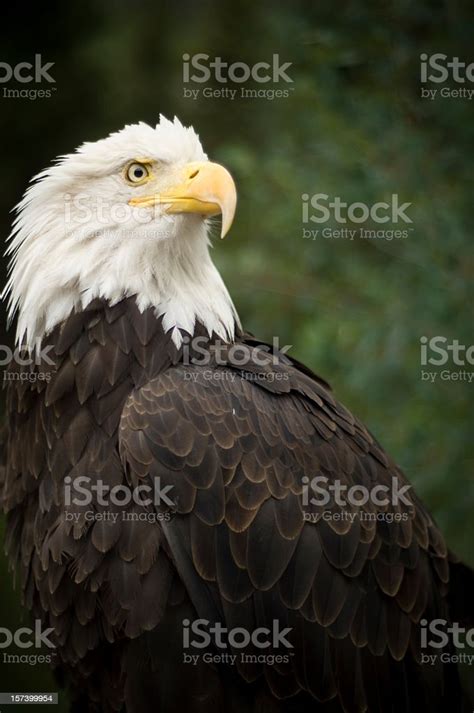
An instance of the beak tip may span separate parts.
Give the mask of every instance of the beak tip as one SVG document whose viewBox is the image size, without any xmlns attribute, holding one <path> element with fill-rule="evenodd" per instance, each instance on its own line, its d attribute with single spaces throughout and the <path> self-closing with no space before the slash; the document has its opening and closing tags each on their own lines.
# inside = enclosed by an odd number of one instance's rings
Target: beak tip
<svg viewBox="0 0 474 713">
<path fill-rule="evenodd" d="M 224 214 L 222 217 L 221 235 L 220 233 L 221 240 L 225 238 L 229 232 L 233 222 L 233 218 L 229 220 L 229 219 L 224 217 Z"/>
</svg>

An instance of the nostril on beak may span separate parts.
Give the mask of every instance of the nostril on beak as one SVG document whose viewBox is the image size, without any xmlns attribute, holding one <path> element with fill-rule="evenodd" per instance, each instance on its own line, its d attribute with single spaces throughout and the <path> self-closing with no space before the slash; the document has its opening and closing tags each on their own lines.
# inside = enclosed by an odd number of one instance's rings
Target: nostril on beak
<svg viewBox="0 0 474 713">
<path fill-rule="evenodd" d="M 198 175 L 199 173 L 199 169 L 197 169 L 188 177 L 191 179 L 192 179 Z"/>
</svg>

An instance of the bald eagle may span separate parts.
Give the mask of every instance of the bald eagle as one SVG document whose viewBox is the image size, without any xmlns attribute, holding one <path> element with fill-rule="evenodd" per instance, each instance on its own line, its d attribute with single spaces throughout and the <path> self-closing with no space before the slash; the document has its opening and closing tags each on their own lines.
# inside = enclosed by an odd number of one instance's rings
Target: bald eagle
<svg viewBox="0 0 474 713">
<path fill-rule="evenodd" d="M 20 581 L 24 604 L 47 631 L 55 651 L 55 672 L 70 692 L 72 711 L 146 713 L 217 711 L 248 713 L 463 711 L 466 704 L 455 661 L 456 643 L 448 633 L 451 625 L 472 622 L 472 572 L 449 553 L 439 529 L 398 468 L 360 421 L 336 400 L 328 384 L 290 356 L 244 332 L 230 296 L 209 255 L 209 217 L 222 215 L 222 237 L 230 230 L 236 205 L 236 188 L 227 169 L 209 161 L 194 130 L 162 117 L 155 129 L 141 122 L 78 149 L 38 175 L 20 203 L 8 250 L 12 260 L 6 289 L 11 317 L 17 315 L 17 351 L 7 376 L 7 431 L 3 451 L 2 500 L 7 519 L 7 552 Z"/>
</svg>

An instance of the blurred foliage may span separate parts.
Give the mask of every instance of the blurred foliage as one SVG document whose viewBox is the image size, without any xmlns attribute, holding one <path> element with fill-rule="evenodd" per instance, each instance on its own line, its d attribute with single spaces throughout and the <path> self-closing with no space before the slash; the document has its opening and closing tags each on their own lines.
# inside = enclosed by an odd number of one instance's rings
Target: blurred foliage
<svg viewBox="0 0 474 713">
<path fill-rule="evenodd" d="M 474 508 L 471 383 L 445 381 L 432 384 L 420 380 L 420 337 L 439 335 L 468 344 L 472 343 L 473 259 L 471 232 L 473 182 L 471 162 L 473 143 L 472 103 L 465 99 L 420 100 L 419 54 L 440 52 L 472 62 L 472 3 L 394 0 L 332 3 L 294 2 L 166 2 L 110 0 L 103 3 L 36 3 L 21 11 L 12 5 L 2 8 L 2 61 L 29 61 L 37 51 L 53 65 L 57 88 L 50 99 L 0 99 L 4 177 L 2 233 L 9 234 L 9 209 L 18 201 L 29 179 L 55 156 L 137 120 L 155 123 L 160 112 L 195 126 L 210 156 L 228 165 L 238 184 L 240 206 L 229 240 L 215 243 L 214 255 L 247 329 L 268 340 L 278 334 L 281 344 L 292 344 L 292 353 L 330 381 L 342 401 L 362 419 L 399 463 L 437 519 L 452 549 L 473 563 Z M 396 194 L 409 203 L 414 228 L 405 241 L 302 239 L 302 194 L 318 192 L 371 204 Z M 282 62 L 290 62 L 294 88 L 287 99 L 184 99 L 181 55 L 199 53 L 252 64 L 278 53 Z M 47 670 L 0 665 L 1 690 L 55 690 Z M 18 597 L 2 564 L 1 622 L 19 623 Z"/>
</svg>

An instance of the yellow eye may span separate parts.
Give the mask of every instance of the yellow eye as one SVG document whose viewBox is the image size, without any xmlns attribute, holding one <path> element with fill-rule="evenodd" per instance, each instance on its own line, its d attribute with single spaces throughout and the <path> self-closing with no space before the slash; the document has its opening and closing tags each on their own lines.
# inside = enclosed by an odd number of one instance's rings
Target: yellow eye
<svg viewBox="0 0 474 713">
<path fill-rule="evenodd" d="M 127 167 L 125 174 L 127 180 L 131 183 L 135 184 L 139 184 L 143 182 L 148 177 L 150 173 L 149 168 L 145 165 L 137 162 L 133 162 Z"/>
</svg>

